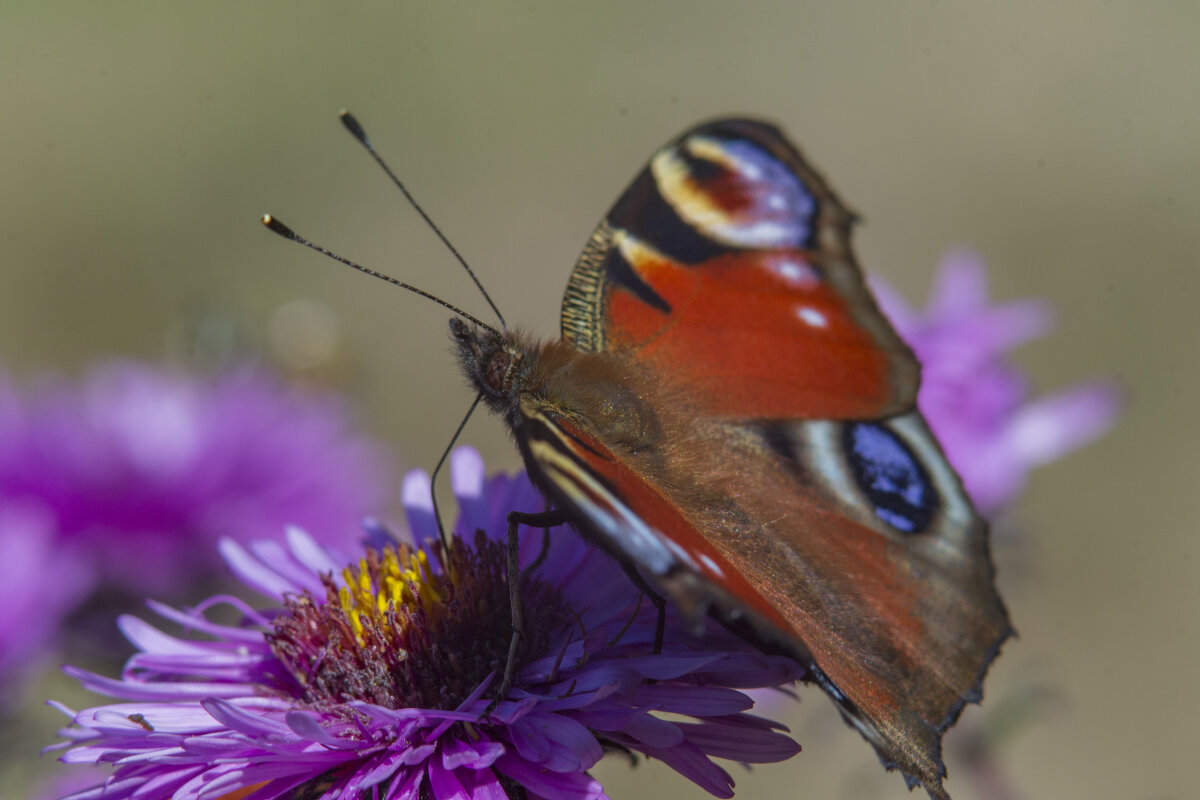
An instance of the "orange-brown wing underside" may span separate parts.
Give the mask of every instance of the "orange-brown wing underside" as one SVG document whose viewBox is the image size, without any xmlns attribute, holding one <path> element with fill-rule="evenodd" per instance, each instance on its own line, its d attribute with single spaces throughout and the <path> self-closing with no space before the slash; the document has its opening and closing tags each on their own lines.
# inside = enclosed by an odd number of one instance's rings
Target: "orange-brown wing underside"
<svg viewBox="0 0 1200 800">
<path fill-rule="evenodd" d="M 649 406 L 684 392 L 694 422 L 668 426 L 672 439 L 657 452 L 634 453 L 583 417 L 558 416 L 552 402 L 522 407 L 541 426 L 523 443 L 531 471 L 559 506 L 572 510 L 584 531 L 639 568 L 685 610 L 711 609 L 728 622 L 749 619 L 751 637 L 815 664 L 814 676 L 888 764 L 943 798 L 940 736 L 968 700 L 977 699 L 982 675 L 1011 628 L 995 589 L 984 526 L 914 406 L 920 371 L 913 356 L 878 310 L 855 262 L 848 238 L 852 217 L 830 188 L 775 127 L 748 120 L 724 120 L 693 129 L 659 151 L 598 227 L 571 275 L 562 310 L 563 339 L 580 350 L 634 360 L 674 392 L 644 399 Z"/>
<path fill-rule="evenodd" d="M 645 470 L 646 460 L 612 443 L 584 421 L 560 415 L 553 404 L 527 398 L 522 403 L 522 441 L 533 476 L 557 507 L 569 510 L 577 527 L 618 557 L 634 564 L 687 615 L 710 612 L 767 648 L 787 652 L 812 667 L 812 677 L 826 689 L 847 718 L 874 746 L 886 765 L 900 768 L 910 783 L 920 782 L 937 798 L 944 797 L 941 736 L 968 701 L 978 700 L 982 677 L 1011 628 L 995 589 L 984 529 L 943 458 L 930 464 L 927 489 L 936 502 L 918 531 L 898 531 L 879 516 L 880 495 L 859 484 L 852 459 L 827 448 L 840 439 L 837 429 L 859 423 L 799 423 L 790 442 L 796 461 L 786 469 L 764 441 L 749 440 L 746 429 L 726 438 L 720 425 L 683 435 L 685 447 L 704 447 L 711 457 L 689 461 L 689 468 L 719 468 L 742 478 L 736 493 L 723 491 L 720 483 L 682 488 L 689 476 L 670 471 L 656 475 Z M 938 452 L 922 420 L 914 414 L 874 425 L 924 458 Z"/>
</svg>

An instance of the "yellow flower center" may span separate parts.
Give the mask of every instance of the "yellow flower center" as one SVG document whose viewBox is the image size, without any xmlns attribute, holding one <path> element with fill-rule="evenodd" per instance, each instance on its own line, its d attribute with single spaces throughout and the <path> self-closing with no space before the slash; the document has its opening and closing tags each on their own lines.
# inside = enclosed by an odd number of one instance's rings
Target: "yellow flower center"
<svg viewBox="0 0 1200 800">
<path fill-rule="evenodd" d="M 309 593 L 288 598 L 267 639 L 286 672 L 281 688 L 309 708 L 336 709 L 347 701 L 358 700 L 393 708 L 412 707 L 452 709 L 489 677 L 504 671 L 512 634 L 510 604 L 504 547 L 479 533 L 472 546 L 456 538 L 446 550 L 437 545 L 427 551 L 399 545 L 367 550 L 365 555 L 342 571 L 340 585 L 329 576 L 322 576 L 327 595 L 322 600 Z M 527 629 L 517 659 L 543 652 L 549 638 L 569 620 L 557 590 L 538 580 L 526 580 L 521 588 Z"/>
<path fill-rule="evenodd" d="M 431 568 L 427 553 L 422 550 L 413 551 L 406 547 L 389 546 L 383 551 L 368 551 L 374 558 L 362 557 L 356 565 L 347 566 L 342 573 L 344 584 L 338 591 L 338 602 L 350 620 L 360 647 L 366 645 L 364 622 L 367 627 L 377 630 L 386 630 L 386 616 L 390 608 L 419 607 L 429 619 L 429 623 L 436 626 L 441 618 L 446 594 L 440 585 L 454 580 L 438 574 Z"/>
</svg>

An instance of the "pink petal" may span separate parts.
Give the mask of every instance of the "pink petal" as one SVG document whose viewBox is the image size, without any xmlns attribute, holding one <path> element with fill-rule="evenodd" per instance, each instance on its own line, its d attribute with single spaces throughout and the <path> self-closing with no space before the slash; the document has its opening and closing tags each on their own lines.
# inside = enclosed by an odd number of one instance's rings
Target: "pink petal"
<svg viewBox="0 0 1200 800">
<path fill-rule="evenodd" d="M 1112 427 L 1121 408 L 1120 395 L 1110 383 L 1094 382 L 1035 401 L 1022 408 L 1012 422 L 1011 439 L 1014 447 L 1030 465 L 1043 464 L 1054 460 L 1096 439 Z"/>
</svg>

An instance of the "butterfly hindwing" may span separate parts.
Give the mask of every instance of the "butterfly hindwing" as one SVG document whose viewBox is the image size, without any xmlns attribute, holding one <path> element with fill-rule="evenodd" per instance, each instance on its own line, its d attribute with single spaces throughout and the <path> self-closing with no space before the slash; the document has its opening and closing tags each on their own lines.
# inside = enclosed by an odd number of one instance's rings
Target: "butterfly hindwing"
<svg viewBox="0 0 1200 800">
<path fill-rule="evenodd" d="M 618 557 L 634 565 L 687 615 L 708 611 L 769 650 L 785 652 L 815 667 L 813 674 L 851 723 L 875 746 L 882 760 L 942 798 L 941 733 L 956 719 L 965 702 L 977 699 L 982 675 L 1009 631 L 1006 614 L 993 587 L 985 530 L 944 461 L 920 417 L 913 413 L 875 424 L 805 420 L 780 431 L 733 429 L 726 423 L 687 424 L 687 414 L 660 413 L 674 450 L 691 450 L 682 464 L 663 466 L 652 456 L 616 441 L 581 417 L 564 416 L 554 405 L 530 399 L 519 432 L 531 474 L 557 507 L 568 509 L 580 530 Z M 928 464 L 928 471 L 913 476 L 920 489 L 872 478 L 872 467 L 895 468 L 897 459 Z M 874 441 L 881 454 L 846 449 L 854 439 Z M 904 448 L 899 458 L 879 438 Z M 790 447 L 791 460 L 775 451 Z M 721 468 L 743 480 L 721 477 Z M 691 474 L 708 472 L 688 485 Z M 895 496 L 917 498 L 907 504 Z"/>
<path fill-rule="evenodd" d="M 812 571 L 798 580 L 813 580 L 813 575 L 854 576 L 839 587 L 825 582 L 827 591 L 844 599 L 843 605 L 806 602 L 795 590 L 778 594 L 777 602 L 813 654 L 821 672 L 818 678 L 854 725 L 874 744 L 885 762 L 899 766 L 911 780 L 918 777 L 936 797 L 933 782 L 944 774 L 940 756 L 940 735 L 956 720 L 966 702 L 979 700 L 982 677 L 1011 628 L 996 589 L 987 544 L 987 532 L 921 416 L 915 411 L 881 421 L 797 421 L 765 424 L 774 447 L 786 452 L 804 507 L 822 509 L 823 520 L 800 521 L 780 528 L 779 535 Z"/>
</svg>

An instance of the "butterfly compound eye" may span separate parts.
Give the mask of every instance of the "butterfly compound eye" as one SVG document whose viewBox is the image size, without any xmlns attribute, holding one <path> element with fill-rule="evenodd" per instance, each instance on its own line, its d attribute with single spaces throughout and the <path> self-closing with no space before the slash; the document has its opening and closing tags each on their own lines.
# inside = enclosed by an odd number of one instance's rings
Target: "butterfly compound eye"
<svg viewBox="0 0 1200 800">
<path fill-rule="evenodd" d="M 505 381 L 513 358 L 511 354 L 504 350 L 497 350 L 488 356 L 483 368 L 481 376 L 487 386 L 497 392 L 502 392 L 505 387 Z"/>
</svg>

